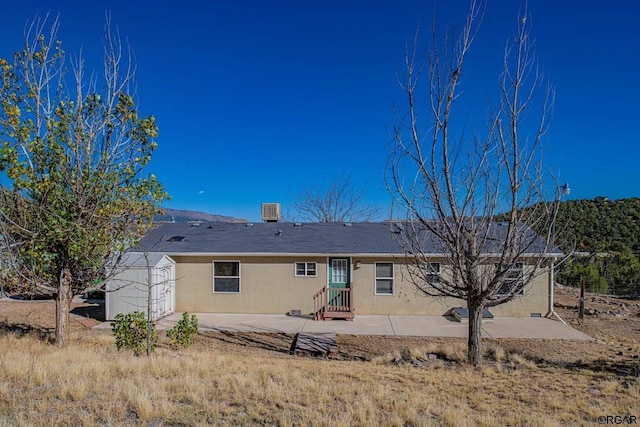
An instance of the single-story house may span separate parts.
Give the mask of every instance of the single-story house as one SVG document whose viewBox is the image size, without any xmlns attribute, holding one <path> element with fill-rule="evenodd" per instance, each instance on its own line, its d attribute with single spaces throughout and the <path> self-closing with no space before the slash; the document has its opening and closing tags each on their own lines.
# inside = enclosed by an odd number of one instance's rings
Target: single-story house
<svg viewBox="0 0 640 427">
<path fill-rule="evenodd" d="M 408 278 L 404 252 L 397 238 L 403 227 L 390 222 L 336 223 L 297 223 L 275 222 L 245 223 L 214 222 L 197 224 L 163 223 L 150 231 L 132 251 L 139 253 L 155 253 L 167 257 L 175 263 L 174 299 L 176 312 L 190 312 L 280 314 L 289 313 L 314 314 L 318 319 L 335 317 L 352 318 L 354 314 L 401 315 L 443 315 L 455 307 L 466 307 L 466 302 L 461 299 L 425 297 Z M 495 316 L 543 316 L 550 312 L 550 271 L 543 271 L 512 301 L 490 309 Z M 446 258 L 435 251 L 432 258 L 435 275 Z M 526 258 L 519 268 L 526 268 Z"/>
</svg>

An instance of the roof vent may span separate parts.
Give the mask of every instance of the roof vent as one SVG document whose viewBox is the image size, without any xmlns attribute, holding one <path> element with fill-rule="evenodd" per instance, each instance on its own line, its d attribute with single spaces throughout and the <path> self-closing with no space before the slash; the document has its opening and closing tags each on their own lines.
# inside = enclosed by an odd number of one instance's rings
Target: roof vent
<svg viewBox="0 0 640 427">
<path fill-rule="evenodd" d="M 352 227 L 352 223 L 348 222 L 347 222 L 343 224 L 345 225 L 343 226 L 348 227 Z"/>
<path fill-rule="evenodd" d="M 252 223 L 246 223 L 245 226 L 248 227 L 252 227 L 255 225 Z"/>
<path fill-rule="evenodd" d="M 402 224 L 398 223 L 394 223 L 392 229 L 392 233 L 399 234 L 403 232 L 404 227 Z"/>
<path fill-rule="evenodd" d="M 280 203 L 262 203 L 262 221 L 269 222 L 278 222 L 281 218 Z"/>
<path fill-rule="evenodd" d="M 186 237 L 184 236 L 180 236 L 176 235 L 178 236 L 174 236 L 168 239 L 167 241 L 172 242 L 182 242 L 186 240 Z"/>
<path fill-rule="evenodd" d="M 302 223 L 301 222 L 297 222 L 292 225 L 295 227 L 302 227 Z"/>
</svg>

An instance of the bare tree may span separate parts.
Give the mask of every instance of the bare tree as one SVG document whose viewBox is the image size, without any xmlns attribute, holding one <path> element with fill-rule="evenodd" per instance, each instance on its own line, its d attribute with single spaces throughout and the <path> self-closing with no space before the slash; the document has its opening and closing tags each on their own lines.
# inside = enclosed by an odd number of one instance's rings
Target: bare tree
<svg viewBox="0 0 640 427">
<path fill-rule="evenodd" d="M 483 310 L 514 299 L 543 271 L 552 229 L 554 204 L 545 203 L 544 179 L 541 158 L 541 144 L 548 127 L 554 92 L 543 80 L 534 57 L 527 10 L 520 15 L 516 34 L 506 44 L 502 73 L 498 80 L 499 96 L 495 105 L 488 107 L 485 132 L 461 130 L 459 118 L 464 121 L 469 112 L 456 109 L 461 95 L 467 57 L 479 29 L 484 11 L 484 3 L 472 0 L 465 23 L 458 31 L 447 31 L 441 35 L 435 22 L 430 45 L 423 58 L 418 54 L 418 34 L 411 48 L 407 48 L 405 77 L 399 79 L 407 104 L 406 119 L 395 120 L 392 152 L 388 162 L 387 185 L 394 199 L 394 210 L 407 220 L 399 239 L 406 253 L 409 277 L 422 293 L 432 296 L 465 299 L 469 313 L 468 361 L 475 365 L 481 364 L 481 318 Z M 434 253 L 439 253 L 445 260 L 437 273 Z M 495 216 L 506 213 L 504 221 L 496 222 Z"/>
<path fill-rule="evenodd" d="M 305 187 L 298 193 L 294 197 L 292 216 L 297 220 L 316 222 L 357 222 L 374 220 L 379 215 L 380 211 L 378 207 L 365 201 L 365 188 L 354 184 L 350 175 L 344 173 L 323 186 L 313 188 Z"/>
</svg>

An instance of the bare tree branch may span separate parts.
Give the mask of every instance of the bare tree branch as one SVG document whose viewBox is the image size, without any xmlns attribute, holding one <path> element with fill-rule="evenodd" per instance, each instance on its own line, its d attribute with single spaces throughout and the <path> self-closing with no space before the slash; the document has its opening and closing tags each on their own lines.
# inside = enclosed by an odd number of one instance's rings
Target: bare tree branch
<svg viewBox="0 0 640 427">
<path fill-rule="evenodd" d="M 380 215 L 380 210 L 377 206 L 365 202 L 365 188 L 353 185 L 351 175 L 343 174 L 329 182 L 323 187 L 310 188 L 305 186 L 293 197 L 294 201 L 292 205 L 293 212 L 288 214 L 294 220 L 316 222 L 357 222 L 373 220 Z"/>
<path fill-rule="evenodd" d="M 552 205 L 547 203 L 541 153 L 542 140 L 547 130 L 553 101 L 553 88 L 545 86 L 534 55 L 527 10 L 519 20 L 517 31 L 506 46 L 502 72 L 498 80 L 500 95 L 497 105 L 490 107 L 485 131 L 459 132 L 452 124 L 452 118 L 465 113 L 455 108 L 462 91 L 462 82 L 467 56 L 478 33 L 485 8 L 484 3 L 472 0 L 464 25 L 456 32 L 447 29 L 442 37 L 436 26 L 431 36 L 432 44 L 426 53 L 428 68 L 416 67 L 417 37 L 405 57 L 405 77 L 400 85 L 406 99 L 407 119 L 395 119 L 392 150 L 388 160 L 387 186 L 394 199 L 395 217 L 404 218 L 402 232 L 397 234 L 406 254 L 409 278 L 425 295 L 453 297 L 465 300 L 470 313 L 468 358 L 471 363 L 480 364 L 480 316 L 484 308 L 499 305 L 518 297 L 532 280 L 541 273 L 549 250 L 548 240 L 539 236 L 550 238 L 554 218 Z M 423 111 L 416 100 L 423 94 L 429 99 L 429 108 Z M 434 261 L 446 258 L 439 271 L 434 271 Z M 496 222 L 496 216 L 506 213 L 506 221 Z"/>
</svg>

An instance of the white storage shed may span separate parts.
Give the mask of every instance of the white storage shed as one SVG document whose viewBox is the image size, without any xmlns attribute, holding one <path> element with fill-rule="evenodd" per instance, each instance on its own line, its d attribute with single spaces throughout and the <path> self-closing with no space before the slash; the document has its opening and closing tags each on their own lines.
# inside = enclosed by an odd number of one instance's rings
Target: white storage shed
<svg viewBox="0 0 640 427">
<path fill-rule="evenodd" d="M 175 262 L 165 254 L 155 253 L 128 252 L 124 254 L 114 274 L 107 282 L 105 288 L 105 307 L 107 320 L 113 320 L 118 313 L 128 314 L 138 310 L 147 314 L 148 304 L 148 296 L 151 295 L 151 305 L 152 319 L 156 320 L 175 312 Z"/>
</svg>

